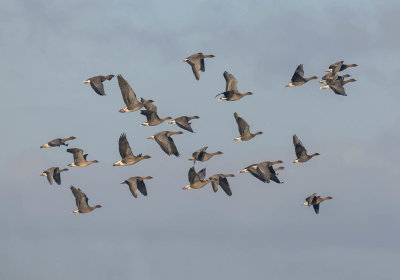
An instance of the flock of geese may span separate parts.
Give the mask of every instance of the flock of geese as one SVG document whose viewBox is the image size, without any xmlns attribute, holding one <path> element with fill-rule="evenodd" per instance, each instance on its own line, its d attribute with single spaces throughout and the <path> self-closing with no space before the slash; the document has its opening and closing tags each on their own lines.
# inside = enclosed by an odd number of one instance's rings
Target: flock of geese
<svg viewBox="0 0 400 280">
<path fill-rule="evenodd" d="M 140 126 L 156 126 L 169 119 L 169 124 L 175 124 L 182 129 L 193 133 L 190 120 L 198 119 L 198 116 L 182 116 L 174 119 L 168 116 L 163 118 L 159 117 L 153 100 L 141 98 L 139 102 L 134 91 L 121 74 L 117 77 L 123 100 L 126 106 L 118 111 L 122 113 L 138 111 L 145 116 L 147 121 Z M 215 193 L 219 185 L 228 196 L 233 195 L 227 178 L 236 176 L 232 174 L 216 174 L 206 179 L 206 167 L 197 172 L 194 167 L 189 168 L 188 176 L 189 184 L 182 189 L 201 189 L 210 182 Z M 351 75 L 337 75 L 342 71 L 350 67 L 356 67 L 358 64 L 344 64 L 342 60 L 329 66 L 328 73 L 318 82 L 326 85 L 319 88 L 324 89 L 331 89 L 337 95 L 347 96 L 343 86 L 347 83 L 357 81 L 353 79 L 344 80 Z M 284 169 L 283 165 L 273 168 L 274 165 L 284 163 L 280 160 L 275 161 L 267 161 L 250 165 L 241 170 L 240 173 L 249 173 L 261 181 L 268 183 L 272 180 L 278 184 L 282 183 L 277 176 L 276 171 Z M 152 158 L 151 156 L 142 154 L 134 155 L 129 144 L 126 134 L 122 133 L 119 139 L 119 151 L 121 159 L 113 164 L 113 166 L 123 166 L 135 164 L 143 160 Z M 167 155 L 181 156 L 171 136 L 183 134 L 183 131 L 162 131 L 147 138 L 154 140 Z M 226 91 L 217 95 L 219 101 L 236 101 L 248 95 L 252 95 L 252 92 L 240 93 L 237 87 L 237 80 L 232 74 L 225 71 L 223 75 L 226 82 Z M 87 197 L 81 189 L 71 186 L 70 188 L 76 200 L 77 209 L 72 213 L 87 213 L 102 206 L 98 205 L 89 206 Z M 200 73 L 205 71 L 204 59 L 214 57 L 214 55 L 205 55 L 201 53 L 196 53 L 184 59 L 191 67 L 196 80 L 200 80 Z M 137 198 L 139 192 L 147 197 L 147 190 L 144 181 L 153 178 L 149 176 L 143 177 L 135 176 L 125 180 L 120 184 L 127 184 L 133 196 Z M 262 131 L 252 133 L 248 124 L 240 115 L 235 112 L 234 117 L 237 123 L 240 136 L 232 139 L 236 141 L 248 141 L 263 133 Z M 73 163 L 68 164 L 69 167 L 85 167 L 99 161 L 95 160 L 87 160 L 87 156 L 81 148 L 67 148 L 67 152 L 73 154 Z M 306 148 L 296 135 L 293 135 L 293 143 L 297 159 L 292 163 L 303 163 L 320 154 L 318 153 L 308 154 Z M 97 94 L 102 96 L 106 95 L 104 89 L 103 82 L 113 79 L 114 75 L 92 77 L 82 82 L 88 83 Z M 286 87 L 300 86 L 319 77 L 313 76 L 305 79 L 302 63 L 296 69 L 290 83 Z M 50 167 L 40 175 L 45 176 L 51 185 L 55 181 L 59 186 L 61 183 L 61 173 L 67 171 L 69 168 Z M 193 153 L 189 160 L 202 162 L 210 160 L 214 156 L 224 154 L 220 151 L 209 153 L 206 146 Z M 314 193 L 306 198 L 303 205 L 313 206 L 315 213 L 319 214 L 319 206 L 322 201 L 332 199 L 332 196 L 322 197 L 318 196 Z M 68 146 L 67 142 L 77 138 L 72 136 L 67 138 L 56 138 L 39 147 L 46 148 Z"/>
</svg>

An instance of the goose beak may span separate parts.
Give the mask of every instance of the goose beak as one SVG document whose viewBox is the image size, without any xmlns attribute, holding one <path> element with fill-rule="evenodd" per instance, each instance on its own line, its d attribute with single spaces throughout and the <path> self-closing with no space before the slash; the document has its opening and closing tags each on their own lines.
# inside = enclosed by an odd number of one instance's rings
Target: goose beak
<svg viewBox="0 0 400 280">
<path fill-rule="evenodd" d="M 125 181 L 124 181 L 119 184 L 125 184 Z"/>
<path fill-rule="evenodd" d="M 249 171 L 246 169 L 244 169 L 239 172 L 240 173 L 247 173 Z"/>
<path fill-rule="evenodd" d="M 44 173 L 40 174 L 40 176 L 47 176 L 45 175 L 47 174 Z"/>
<path fill-rule="evenodd" d="M 81 83 L 85 84 L 86 83 L 90 83 L 90 80 L 85 80 Z"/>
<path fill-rule="evenodd" d="M 184 190 L 190 189 L 190 185 L 188 185 L 184 187 L 181 189 Z"/>
<path fill-rule="evenodd" d="M 188 59 L 183 59 L 182 62 L 186 62 L 187 60 Z"/>
<path fill-rule="evenodd" d="M 154 136 L 151 136 L 145 139 L 149 139 L 153 140 L 154 138 Z"/>
</svg>

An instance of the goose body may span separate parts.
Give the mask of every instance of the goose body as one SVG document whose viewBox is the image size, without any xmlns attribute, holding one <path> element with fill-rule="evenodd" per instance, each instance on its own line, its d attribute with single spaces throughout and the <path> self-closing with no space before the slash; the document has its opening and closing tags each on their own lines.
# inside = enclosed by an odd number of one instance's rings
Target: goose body
<svg viewBox="0 0 400 280">
<path fill-rule="evenodd" d="M 66 171 L 70 170 L 66 168 L 62 169 L 59 169 L 59 167 L 52 167 L 44 171 L 43 172 L 40 176 L 45 176 L 50 184 L 51 186 L 54 178 L 54 180 L 59 186 L 61 183 L 61 178 L 60 173 Z"/>
<path fill-rule="evenodd" d="M 238 126 L 239 134 L 240 132 L 240 137 L 235 138 L 232 140 L 239 141 L 246 141 L 250 140 L 256 136 L 256 135 L 263 134 L 263 132 L 261 131 L 255 133 L 251 133 L 249 129 L 249 125 L 247 123 L 240 115 L 235 112 L 234 115 L 235 118 Z"/>
<path fill-rule="evenodd" d="M 200 117 L 196 116 L 183 116 L 176 118 L 169 122 L 167 123 L 171 124 L 175 124 L 181 128 L 191 132 L 193 133 L 193 131 L 191 125 L 190 120 L 194 119 L 198 119 Z"/>
<path fill-rule="evenodd" d="M 311 155 L 308 155 L 305 147 L 303 144 L 296 135 L 293 135 L 293 143 L 295 148 L 295 152 L 297 157 L 297 159 L 293 161 L 293 163 L 297 163 L 301 162 L 302 163 L 307 161 L 311 159 L 312 157 L 320 155 L 319 153 L 315 153 Z"/>
<path fill-rule="evenodd" d="M 208 160 L 212 157 L 216 155 L 219 155 L 224 154 L 220 151 L 218 151 L 214 153 L 207 153 L 206 151 L 208 147 L 204 147 L 198 150 L 193 153 L 191 158 L 189 158 L 189 160 L 193 160 L 194 162 L 199 161 L 203 162 Z"/>
<path fill-rule="evenodd" d="M 152 179 L 152 177 L 151 176 L 143 177 L 136 176 L 125 180 L 120 184 L 127 184 L 133 196 L 136 198 L 138 197 L 138 191 L 144 195 L 145 196 L 147 196 L 147 190 L 145 185 L 144 180 Z"/>
<path fill-rule="evenodd" d="M 70 188 L 75 198 L 77 207 L 78 209 L 72 212 L 81 214 L 88 213 L 92 211 L 97 208 L 101 208 L 102 207 L 101 205 L 89 206 L 88 203 L 88 199 L 81 189 L 76 189 L 75 187 L 71 186 Z"/>
<path fill-rule="evenodd" d="M 204 58 L 209 58 L 216 57 L 213 55 L 205 55 L 201 52 L 192 55 L 182 60 L 183 62 L 187 62 L 191 67 L 194 75 L 195 75 L 196 80 L 199 80 L 200 78 L 200 71 L 204 72 L 205 71 L 205 67 Z"/>
<path fill-rule="evenodd" d="M 218 100 L 221 101 L 235 101 L 240 99 L 245 96 L 254 94 L 252 92 L 240 93 L 237 88 L 237 80 L 233 75 L 226 71 L 223 74 L 223 75 L 226 81 L 226 91 L 215 96 L 216 97 L 220 95 L 224 95 L 223 97 L 219 97 Z"/>
<path fill-rule="evenodd" d="M 179 153 L 171 136 L 175 134 L 183 134 L 183 132 L 179 131 L 176 132 L 172 131 L 163 131 L 154 135 L 147 138 L 147 139 L 151 139 L 156 141 L 164 152 L 168 155 L 174 155 L 178 157 L 180 156 Z"/>
<path fill-rule="evenodd" d="M 73 167 L 85 167 L 93 163 L 98 163 L 98 161 L 96 160 L 88 161 L 86 160 L 87 154 L 83 154 L 83 150 L 78 148 L 71 148 L 66 150 L 68 151 L 66 152 L 72 153 L 74 158 L 74 162 L 70 164 L 68 164 L 68 166 Z"/>
<path fill-rule="evenodd" d="M 304 75 L 303 64 L 299 64 L 294 73 L 289 84 L 285 85 L 287 87 L 299 86 L 304 84 L 311 80 L 316 79 L 318 79 L 318 77 L 314 76 L 308 78 L 304 78 Z"/>
<path fill-rule="evenodd" d="M 84 81 L 83 82 L 83 83 L 87 83 L 91 85 L 92 89 L 99 95 L 102 96 L 106 95 L 104 89 L 103 82 L 107 80 L 111 80 L 114 76 L 115 75 L 111 75 L 103 76 L 99 75 L 88 79 Z"/>
<path fill-rule="evenodd" d="M 269 183 L 270 181 L 271 180 L 277 183 L 283 183 L 278 179 L 276 171 L 279 170 L 283 169 L 283 167 L 273 168 L 273 165 L 283 163 L 282 161 L 278 160 L 279 161 L 274 161 L 272 162 L 268 161 L 250 165 L 240 171 L 240 173 L 244 173 L 248 172 L 258 179 L 265 183 Z"/>
<path fill-rule="evenodd" d="M 152 157 L 146 155 L 142 156 L 142 154 L 138 154 L 137 156 L 133 155 L 133 154 L 125 133 L 122 133 L 119 139 L 119 152 L 122 159 L 121 160 L 114 163 L 113 166 L 122 166 L 131 165 L 136 163 L 144 159 L 148 159 Z"/>
<path fill-rule="evenodd" d="M 65 138 L 57 138 L 50 141 L 40 147 L 41 149 L 44 148 L 59 147 L 62 145 L 69 146 L 65 142 L 76 139 L 76 137 L 72 136 L 71 137 Z"/>
<path fill-rule="evenodd" d="M 313 193 L 313 194 L 306 198 L 305 201 L 307 201 L 303 203 L 303 205 L 308 206 L 313 206 L 315 213 L 318 214 L 319 212 L 319 207 L 320 203 L 326 200 L 329 200 L 333 198 L 330 196 L 324 197 L 316 196 L 316 193 Z"/>
</svg>

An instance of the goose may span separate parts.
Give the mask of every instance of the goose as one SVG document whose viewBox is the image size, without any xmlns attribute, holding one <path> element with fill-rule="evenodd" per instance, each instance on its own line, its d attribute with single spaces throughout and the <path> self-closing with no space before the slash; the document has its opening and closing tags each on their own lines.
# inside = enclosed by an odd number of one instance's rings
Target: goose
<svg viewBox="0 0 400 280">
<path fill-rule="evenodd" d="M 359 65 L 355 64 L 343 64 L 344 61 L 339 61 L 330 65 L 328 70 L 326 71 L 329 72 L 330 72 L 334 74 L 336 73 L 344 70 L 351 67 L 356 67 Z"/>
<path fill-rule="evenodd" d="M 141 110 L 140 112 L 141 114 L 146 116 L 147 120 L 147 122 L 142 123 L 141 126 L 155 126 L 160 124 L 166 120 L 171 119 L 173 118 L 169 117 L 169 116 L 162 119 L 160 119 L 157 113 L 157 107 L 152 103 L 148 103 L 143 106 L 147 109 L 145 110 Z"/>
<path fill-rule="evenodd" d="M 72 136 L 71 137 L 65 138 L 57 138 L 50 141 L 40 147 L 41 149 L 46 148 L 56 147 L 56 146 L 60 147 L 62 145 L 69 146 L 65 142 L 76 139 L 76 137 Z"/>
<path fill-rule="evenodd" d="M 308 78 L 304 78 L 303 64 L 300 64 L 296 69 L 291 79 L 291 83 L 290 83 L 284 86 L 288 87 L 299 86 L 304 84 L 309 81 L 314 79 L 318 79 L 318 77 L 314 76 Z"/>
<path fill-rule="evenodd" d="M 199 161 L 203 162 L 208 160 L 215 155 L 219 155 L 224 154 L 220 151 L 218 151 L 214 153 L 207 153 L 206 151 L 208 147 L 207 146 L 198 150 L 193 153 L 191 158 L 189 158 L 189 160 L 193 160 L 195 164 L 196 160 Z"/>
<path fill-rule="evenodd" d="M 104 90 L 103 83 L 106 80 L 110 80 L 115 76 L 113 75 L 101 76 L 100 74 L 100 76 L 96 76 L 83 81 L 82 83 L 89 83 L 93 89 L 98 95 L 102 96 L 106 95 Z"/>
<path fill-rule="evenodd" d="M 174 154 L 177 158 L 178 157 L 180 156 L 178 151 L 171 136 L 175 134 L 183 134 L 183 132 L 179 131 L 176 132 L 172 131 L 163 131 L 154 135 L 147 138 L 147 139 L 151 139 L 156 141 L 164 152 L 168 155 Z"/>
<path fill-rule="evenodd" d="M 205 70 L 204 58 L 209 58 L 216 57 L 213 55 L 202 55 L 204 54 L 200 52 L 192 55 L 182 60 L 182 62 L 186 62 L 190 65 L 197 81 L 198 80 L 200 79 L 200 71 L 204 72 Z"/>
<path fill-rule="evenodd" d="M 77 213 L 81 214 L 88 213 L 92 211 L 97 208 L 101 208 L 102 207 L 101 205 L 89 206 L 88 203 L 88 199 L 81 189 L 76 189 L 75 187 L 71 186 L 70 188 L 76 200 L 77 210 L 76 210 L 72 212 L 77 214 Z"/>
<path fill-rule="evenodd" d="M 238 141 L 246 141 L 250 140 L 256 136 L 256 135 L 263 134 L 262 130 L 255 133 L 250 133 L 249 126 L 245 120 L 238 114 L 235 111 L 234 116 L 235 118 L 237 123 L 239 132 L 241 136 L 233 139 L 233 140 Z"/>
<path fill-rule="evenodd" d="M 152 179 L 152 177 L 151 176 L 143 177 L 136 176 L 125 180 L 120 184 L 127 184 L 133 196 L 136 198 L 138 197 L 138 190 L 145 196 L 147 196 L 147 190 L 145 185 L 144 180 Z"/>
<path fill-rule="evenodd" d="M 199 117 L 197 116 L 183 116 L 176 118 L 168 122 L 170 124 L 175 124 L 181 128 L 191 132 L 193 133 L 192 126 L 191 128 L 191 124 L 189 121 L 193 119 L 199 119 Z"/>
<path fill-rule="evenodd" d="M 316 196 L 316 193 L 313 193 L 313 194 L 306 198 L 305 201 L 307 201 L 302 204 L 306 206 L 310 206 L 312 205 L 316 214 L 320 213 L 319 212 L 319 207 L 320 203 L 326 200 L 334 199 L 330 196 L 329 196 L 321 198 L 320 196 Z"/>
<path fill-rule="evenodd" d="M 326 81 L 327 85 L 319 87 L 321 88 L 319 89 L 328 89 L 328 88 L 332 89 L 333 92 L 338 95 L 347 96 L 347 95 L 343 86 L 348 83 L 350 82 L 354 82 L 357 80 L 353 79 L 343 80 L 338 79 L 334 79 L 332 80 L 328 80 Z"/>
<path fill-rule="evenodd" d="M 121 160 L 114 163 L 113 166 L 122 166 L 131 165 L 136 163 L 144 159 L 147 159 L 152 158 L 148 155 L 146 155 L 142 156 L 142 154 L 138 154 L 137 156 L 133 155 L 133 154 L 125 133 L 122 133 L 119 139 L 119 152 L 121 156 Z"/>
<path fill-rule="evenodd" d="M 216 97 L 220 95 L 224 95 L 224 97 L 221 97 L 217 99 L 220 101 L 235 101 L 240 99 L 245 96 L 254 94 L 252 92 L 240 93 L 237 88 L 237 79 L 231 74 L 226 71 L 223 74 L 223 75 L 226 81 L 226 91 L 215 96 Z"/>
<path fill-rule="evenodd" d="M 126 105 L 126 107 L 118 111 L 122 113 L 136 111 L 142 108 L 145 104 L 155 102 L 152 100 L 147 100 L 143 98 L 141 98 L 141 102 L 138 101 L 135 93 L 131 87 L 125 79 L 120 74 L 116 77 L 118 78 L 118 82 L 122 96 L 123 100 Z"/>
<path fill-rule="evenodd" d="M 196 172 L 194 167 L 190 167 L 188 174 L 188 179 L 190 184 L 182 188 L 183 190 L 194 189 L 199 189 L 203 187 L 207 184 L 211 182 L 218 182 L 218 179 L 214 178 L 210 178 L 206 180 L 204 180 L 206 175 L 206 168 L 204 168 L 198 172 Z"/>
<path fill-rule="evenodd" d="M 83 150 L 78 148 L 71 148 L 66 150 L 68 151 L 66 152 L 72 153 L 74 158 L 74 162 L 70 164 L 68 164 L 68 166 L 73 167 L 84 167 L 89 165 L 93 163 L 98 163 L 98 161 L 97 160 L 87 161 L 86 158 L 88 154 L 83 154 Z"/>
<path fill-rule="evenodd" d="M 52 167 L 47 169 L 39 176 L 45 176 L 50 184 L 51 186 L 53 183 L 53 179 L 55 180 L 58 185 L 62 184 L 61 183 L 61 180 L 60 173 L 66 171 L 70 170 L 66 168 L 62 169 L 59 169 L 59 167 Z"/>
<path fill-rule="evenodd" d="M 217 192 L 218 188 L 218 184 L 228 196 L 232 196 L 232 192 L 228 182 L 227 177 L 235 177 L 235 175 L 233 174 L 216 174 L 212 176 L 208 179 L 216 179 L 218 180 L 214 181 L 211 182 L 214 192 Z"/>
<path fill-rule="evenodd" d="M 335 77 L 333 74 L 329 72 L 330 73 L 328 73 L 322 77 L 322 78 L 319 82 L 319 83 L 323 83 L 327 84 L 328 81 L 331 81 L 336 79 L 341 80 L 345 80 L 343 79 L 351 76 L 348 74 L 347 74 L 340 76 Z"/>
<path fill-rule="evenodd" d="M 307 161 L 311 159 L 312 157 L 320 155 L 319 153 L 315 153 L 311 155 L 307 155 L 307 151 L 305 147 L 301 141 L 300 141 L 296 135 L 293 135 L 293 143 L 295 148 L 295 152 L 297 157 L 297 159 L 293 161 L 293 163 L 297 163 L 301 162 L 302 163 Z"/>
<path fill-rule="evenodd" d="M 276 175 L 277 175 L 276 171 L 284 169 L 284 167 L 273 168 L 273 165 L 283 163 L 281 160 L 277 160 L 279 161 L 274 161 L 272 162 L 268 161 L 250 165 L 242 170 L 238 173 L 246 173 L 248 172 L 263 182 L 269 183 L 270 181 L 271 180 L 277 183 L 283 183 L 278 179 Z"/>
</svg>

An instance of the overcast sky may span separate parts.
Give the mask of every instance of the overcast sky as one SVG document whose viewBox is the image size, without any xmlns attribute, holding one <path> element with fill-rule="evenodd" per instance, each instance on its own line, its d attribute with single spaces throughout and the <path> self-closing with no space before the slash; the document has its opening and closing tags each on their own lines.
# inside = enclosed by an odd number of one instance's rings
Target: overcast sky
<svg viewBox="0 0 400 280">
<path fill-rule="evenodd" d="M 283 1 L 6 1 L 0 3 L 1 100 L 0 105 L 2 155 L 0 161 L 2 183 L 0 189 L 0 279 L 142 279 L 360 279 L 393 279 L 397 278 L 400 256 L 400 192 L 398 182 L 400 122 L 398 79 L 400 55 L 400 40 L 398 35 L 400 3 L 395 1 Z M 99 96 L 82 81 L 95 75 L 122 74 L 139 97 L 154 99 L 160 116 L 199 115 L 200 119 L 191 121 L 194 132 L 173 136 L 181 157 L 168 157 L 155 142 L 145 138 L 163 130 L 181 130 L 176 126 L 164 124 L 153 127 L 140 127 L 145 118 L 138 112 L 121 114 L 117 111 L 124 107 L 116 78 L 104 83 L 107 96 Z M 180 188 L 188 184 L 187 173 L 192 164 L 188 159 L 193 151 L 208 145 L 210 153 L 219 150 L 225 153 L 204 163 L 196 163 L 196 170 L 207 167 L 207 177 L 217 173 L 234 173 L 237 177 L 229 179 L 233 194 L 230 198 L 221 191 L 214 193 L 209 185 L 200 190 L 184 191 Z M 285 88 L 298 64 L 303 64 L 305 76 L 322 76 L 330 64 L 339 60 L 360 65 L 345 71 L 358 81 L 346 85 L 347 97 L 335 95 L 331 90 L 320 90 L 316 80 L 299 87 Z M 69 147 L 79 147 L 100 163 L 83 168 L 73 168 L 62 174 L 62 185 L 51 185 L 39 174 L 51 166 L 65 167 L 74 160 L 64 147 L 41 150 L 40 146 L 53 138 L 75 136 Z M 278 173 L 284 184 L 265 184 L 248 174 L 237 174 L 245 166 L 268 160 L 283 160 L 285 169 Z M 153 158 L 128 167 L 113 167 L 112 163 L 119 160 L 118 139 L 122 132 L 126 133 L 134 153 L 150 154 Z M 237 77 L 239 91 L 255 93 L 236 102 L 219 102 L 213 97 L 225 89 L 224 70 Z M 75 215 L 76 206 L 69 185 L 81 188 L 89 198 L 89 204 L 100 204 L 104 207 L 86 215 Z M 197 82 L 188 64 L 181 60 L 199 51 L 216 56 L 206 60 L 206 70 Z M 251 130 L 265 132 L 251 141 L 239 143 L 231 140 L 239 135 L 233 112 L 237 112 L 250 124 Z M 127 186 L 119 183 L 132 176 L 154 176 L 147 182 L 148 196 L 133 198 Z M 318 151 L 321 155 L 304 164 L 291 164 L 295 157 L 292 134 L 297 134 L 311 154 Z M 315 192 L 334 199 L 321 204 L 319 216 L 312 209 L 301 205 L 305 197 Z"/>
</svg>

